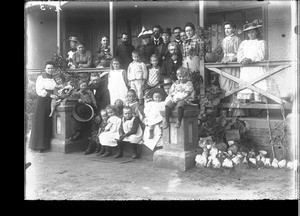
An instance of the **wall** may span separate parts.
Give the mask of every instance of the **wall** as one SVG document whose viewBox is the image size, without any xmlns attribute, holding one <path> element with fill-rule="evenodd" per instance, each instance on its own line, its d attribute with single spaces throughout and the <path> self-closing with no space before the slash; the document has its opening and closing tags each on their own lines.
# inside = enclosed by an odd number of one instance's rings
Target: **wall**
<svg viewBox="0 0 300 216">
<path fill-rule="evenodd" d="M 25 30 L 26 34 L 25 39 L 25 61 L 27 69 L 39 69 L 43 68 L 43 63 L 47 60 L 51 58 L 56 50 L 57 43 L 56 16 L 56 12 L 52 9 L 41 10 L 39 6 L 34 6 L 36 7 L 27 8 L 25 12 Z"/>
<path fill-rule="evenodd" d="M 268 7 L 268 40 L 269 60 L 273 61 L 288 60 L 292 60 L 291 53 L 291 47 L 296 45 L 291 42 L 291 34 L 294 34 L 293 28 L 291 25 L 291 10 L 289 2 L 282 2 L 271 1 Z M 295 92 L 295 87 L 294 83 L 295 79 L 295 72 L 289 68 L 274 75 L 273 76 L 274 80 L 278 87 L 281 97 L 287 97 Z M 276 90 L 272 92 L 277 95 Z"/>
</svg>

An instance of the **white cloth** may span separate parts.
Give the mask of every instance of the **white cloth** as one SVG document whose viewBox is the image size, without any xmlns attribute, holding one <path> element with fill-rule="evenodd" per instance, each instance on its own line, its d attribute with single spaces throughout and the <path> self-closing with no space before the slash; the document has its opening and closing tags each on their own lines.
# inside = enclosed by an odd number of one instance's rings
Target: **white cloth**
<svg viewBox="0 0 300 216">
<path fill-rule="evenodd" d="M 141 144 L 143 136 L 143 132 L 140 125 L 139 124 L 138 129 L 136 134 L 132 134 L 129 136 L 124 138 L 123 141 L 125 141 L 136 144 Z M 133 122 L 136 117 L 134 117 L 129 120 L 127 120 L 125 121 L 123 117 L 122 121 L 123 131 L 126 133 L 128 133 L 131 129 L 133 125 Z"/>
<path fill-rule="evenodd" d="M 240 45 L 238 50 L 237 57 L 239 63 L 245 58 L 249 58 L 254 62 L 258 62 L 264 60 L 265 56 L 266 46 L 266 44 L 264 40 L 260 40 L 254 39 L 256 40 L 244 40 Z M 254 66 L 256 67 L 241 67 L 240 70 L 240 79 L 241 79 L 248 82 L 266 73 L 266 69 L 264 67 L 260 67 Z M 251 99 L 251 95 L 253 91 L 249 89 L 245 89 L 239 92 L 238 91 L 237 98 L 240 99 Z M 263 80 L 253 85 L 263 90 L 268 90 L 267 81 Z M 259 93 L 253 92 L 257 95 Z"/>
<path fill-rule="evenodd" d="M 153 150 L 155 147 L 159 147 L 163 145 L 162 135 L 163 133 L 162 127 L 160 122 L 159 124 L 154 125 L 153 132 L 153 138 L 149 139 L 150 135 L 150 127 L 148 126 L 145 127 L 143 138 L 143 144 L 153 151 Z"/>
<path fill-rule="evenodd" d="M 111 104 L 115 104 L 113 103 L 118 99 L 120 99 L 125 103 L 127 93 L 128 89 L 127 88 L 123 77 L 123 73 L 126 73 L 126 71 L 122 69 L 118 69 L 120 70 L 112 70 L 109 72 L 108 81 L 108 89 L 110 94 L 110 98 Z"/>
<path fill-rule="evenodd" d="M 117 142 L 116 139 L 119 139 L 119 131 L 121 124 L 121 118 L 120 118 L 116 116 L 111 116 L 107 121 L 107 126 L 104 128 L 107 130 L 108 128 L 108 131 L 104 131 L 105 132 L 100 133 L 99 138 L 101 145 L 114 147 L 117 146 Z"/>
<path fill-rule="evenodd" d="M 37 78 L 36 83 L 36 91 L 37 95 L 41 96 L 42 97 L 46 97 L 47 93 L 46 89 L 47 90 L 54 90 L 56 86 L 56 84 L 54 80 L 54 79 L 47 78 L 43 78 L 42 74 L 41 76 L 40 74 Z"/>
<path fill-rule="evenodd" d="M 161 116 L 160 111 L 163 111 L 165 106 L 165 105 L 164 101 L 160 102 L 151 101 L 145 104 L 144 112 L 145 116 L 145 120 L 144 120 L 145 125 L 149 125 L 151 126 L 160 123 L 163 119 L 162 114 Z"/>
</svg>

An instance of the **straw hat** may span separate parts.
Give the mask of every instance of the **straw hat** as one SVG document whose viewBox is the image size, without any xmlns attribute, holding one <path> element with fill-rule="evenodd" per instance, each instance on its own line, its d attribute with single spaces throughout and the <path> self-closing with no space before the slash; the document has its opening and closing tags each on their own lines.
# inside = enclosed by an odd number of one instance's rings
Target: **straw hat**
<svg viewBox="0 0 300 216">
<path fill-rule="evenodd" d="M 243 32 L 258 28 L 262 27 L 262 25 L 260 25 L 258 20 L 256 18 L 252 23 L 248 23 L 244 25 L 243 26 Z"/>
<path fill-rule="evenodd" d="M 138 36 L 140 38 L 144 38 L 149 37 L 150 38 L 153 33 L 153 31 L 151 30 L 146 30 L 145 27 L 142 27 L 142 31 L 141 32 Z"/>
<path fill-rule="evenodd" d="M 70 36 L 72 37 L 69 37 L 69 41 L 73 41 L 78 42 L 78 38 L 74 36 Z"/>
<path fill-rule="evenodd" d="M 75 119 L 80 122 L 85 122 L 89 121 L 93 118 L 94 114 L 94 109 L 89 104 L 83 103 L 77 103 L 74 108 L 72 113 Z"/>
</svg>

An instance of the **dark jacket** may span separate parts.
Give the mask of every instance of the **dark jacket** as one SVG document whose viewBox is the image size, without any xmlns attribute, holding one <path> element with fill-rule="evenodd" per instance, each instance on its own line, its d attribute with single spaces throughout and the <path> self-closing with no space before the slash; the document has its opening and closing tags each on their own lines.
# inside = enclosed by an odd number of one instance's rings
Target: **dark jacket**
<svg viewBox="0 0 300 216">
<path fill-rule="evenodd" d="M 154 41 L 154 37 L 152 37 L 150 41 L 150 44 L 156 46 L 158 46 L 163 43 L 163 40 L 160 36 L 159 39 L 159 43 L 156 45 Z"/>
<path fill-rule="evenodd" d="M 170 77 L 173 81 L 177 80 L 176 72 L 179 67 L 182 66 L 182 61 L 179 57 L 176 63 L 175 65 L 173 61 L 170 57 L 167 56 L 167 57 L 163 62 L 161 70 L 161 78 L 162 80 L 167 77 Z"/>
<path fill-rule="evenodd" d="M 117 56 L 120 60 L 120 67 L 123 69 L 127 70 L 128 66 L 132 60 L 132 53 L 135 49 L 133 45 L 129 44 L 125 44 L 121 43 L 123 44 L 119 44 L 116 49 L 116 58 Z"/>
<path fill-rule="evenodd" d="M 156 54 L 159 55 L 159 53 L 157 49 L 154 45 L 149 44 L 147 45 L 141 45 L 137 46 L 136 51 L 138 51 L 140 55 L 140 58 L 143 63 L 148 64 L 150 63 L 150 58 L 152 54 Z"/>
</svg>

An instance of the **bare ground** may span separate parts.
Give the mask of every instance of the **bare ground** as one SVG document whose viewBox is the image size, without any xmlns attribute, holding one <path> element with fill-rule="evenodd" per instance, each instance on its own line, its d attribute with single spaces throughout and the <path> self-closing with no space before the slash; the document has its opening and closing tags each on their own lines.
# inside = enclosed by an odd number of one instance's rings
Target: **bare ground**
<svg viewBox="0 0 300 216">
<path fill-rule="evenodd" d="M 27 148 L 26 155 L 26 162 L 31 162 L 32 165 L 26 169 L 25 196 L 25 200 L 220 200 L 246 200 L 269 199 L 274 200 L 297 199 L 295 183 L 295 172 L 283 169 L 261 169 L 249 168 L 243 165 L 236 167 L 235 170 L 214 170 L 206 168 L 199 168 L 195 167 L 185 172 L 176 170 L 156 167 L 151 159 L 143 158 L 137 160 L 133 160 L 129 157 L 125 157 L 121 159 L 107 158 L 104 159 L 94 154 L 90 155 L 85 155 L 81 152 L 66 154 L 54 152 L 37 153 Z"/>
</svg>

